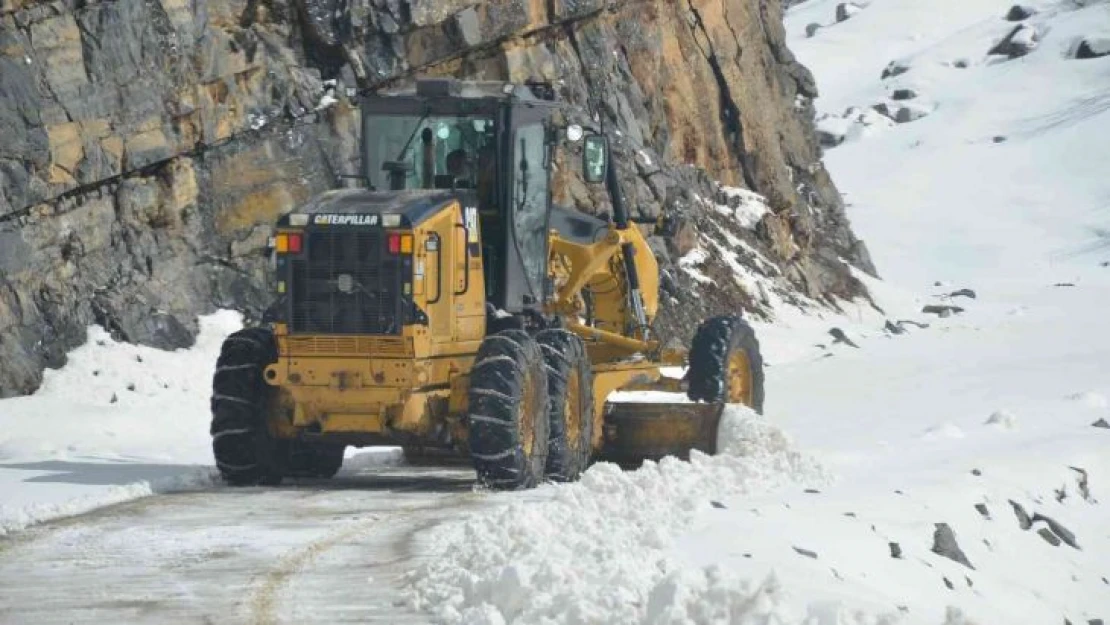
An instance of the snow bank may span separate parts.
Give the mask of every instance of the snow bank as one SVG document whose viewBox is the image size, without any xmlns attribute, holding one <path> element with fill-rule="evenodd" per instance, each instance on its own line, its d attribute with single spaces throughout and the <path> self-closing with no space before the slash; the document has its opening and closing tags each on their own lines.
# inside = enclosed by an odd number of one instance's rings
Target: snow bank
<svg viewBox="0 0 1110 625">
<path fill-rule="evenodd" d="M 193 348 L 171 351 L 117 342 L 102 327 L 89 327 L 87 343 L 69 353 L 65 367 L 45 372 L 42 387 L 32 396 L 0 400 L 0 535 L 46 520 L 85 512 L 91 509 L 157 493 L 210 487 L 214 479 L 208 430 L 210 383 L 218 352 L 225 337 L 242 326 L 240 314 L 228 310 L 199 318 L 200 332 Z"/>
<path fill-rule="evenodd" d="M 45 521 L 82 514 L 106 506 L 120 503 L 156 494 L 200 490 L 214 486 L 220 480 L 215 468 L 184 469 L 180 474 L 168 477 L 151 479 L 94 489 L 72 489 L 70 496 L 53 501 L 41 501 L 18 506 L 0 505 L 0 537 Z M 119 482 L 127 482 L 127 471 L 123 470 Z M 0 465 L 0 471 L 10 470 L 4 465 Z M 76 494 L 86 490 L 93 491 L 88 494 Z M 105 468 L 111 469 L 112 464 L 105 464 Z M 6 491 L 9 484 L 5 484 L 5 494 L 11 494 Z"/>
<path fill-rule="evenodd" d="M 757 587 L 710 570 L 688 571 L 664 552 L 700 510 L 712 508 L 714 501 L 730 495 L 773 490 L 790 483 L 823 484 L 830 478 L 817 462 L 795 450 L 782 432 L 745 408 L 732 406 L 723 414 L 720 434 L 721 456 L 695 453 L 690 463 L 669 458 L 628 473 L 609 463 L 595 464 L 577 484 L 544 487 L 530 494 L 498 495 L 511 501 L 501 509 L 437 529 L 434 540 L 444 553 L 411 575 L 409 597 L 415 607 L 430 611 L 445 623 L 676 623 L 708 610 L 728 610 L 753 617 L 781 613 L 775 599 L 781 592 L 773 582 Z M 724 593 L 730 599 L 722 605 L 698 607 L 697 597 Z"/>
</svg>

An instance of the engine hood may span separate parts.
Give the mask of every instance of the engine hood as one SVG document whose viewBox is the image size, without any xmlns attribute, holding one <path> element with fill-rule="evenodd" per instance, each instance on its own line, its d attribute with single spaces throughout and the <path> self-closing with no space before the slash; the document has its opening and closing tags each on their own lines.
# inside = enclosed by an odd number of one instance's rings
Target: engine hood
<svg viewBox="0 0 1110 625">
<path fill-rule="evenodd" d="M 401 215 L 399 227 L 414 227 L 438 212 L 442 207 L 456 199 L 461 200 L 466 191 L 432 190 L 372 191 L 361 189 L 330 190 L 313 198 L 304 205 L 281 216 L 278 221 L 278 227 L 331 226 L 381 226 L 383 215 Z"/>
</svg>

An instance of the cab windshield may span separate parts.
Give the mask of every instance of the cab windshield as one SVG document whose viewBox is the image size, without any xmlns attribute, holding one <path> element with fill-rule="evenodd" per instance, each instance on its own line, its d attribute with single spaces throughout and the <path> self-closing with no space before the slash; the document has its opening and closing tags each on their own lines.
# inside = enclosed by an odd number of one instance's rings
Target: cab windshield
<svg viewBox="0 0 1110 625">
<path fill-rule="evenodd" d="M 495 136 L 493 119 L 484 117 L 377 115 L 369 118 L 364 129 L 366 135 L 364 159 L 371 188 L 379 190 L 478 188 L 482 185 L 484 176 L 492 174 Z"/>
</svg>

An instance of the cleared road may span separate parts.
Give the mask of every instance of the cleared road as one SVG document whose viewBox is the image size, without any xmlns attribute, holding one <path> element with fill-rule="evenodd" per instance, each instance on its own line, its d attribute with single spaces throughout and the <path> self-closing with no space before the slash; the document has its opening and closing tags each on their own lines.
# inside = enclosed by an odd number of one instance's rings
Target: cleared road
<svg viewBox="0 0 1110 625">
<path fill-rule="evenodd" d="M 36 624 L 41 623 L 426 623 L 427 617 L 407 609 L 401 600 L 402 577 L 429 556 L 421 540 L 426 530 L 478 507 L 492 505 L 491 498 L 474 492 L 472 469 L 395 467 L 365 470 L 328 481 L 303 481 L 279 488 L 215 489 L 211 491 L 154 496 L 38 527 L 0 541 L 0 623 Z"/>
</svg>

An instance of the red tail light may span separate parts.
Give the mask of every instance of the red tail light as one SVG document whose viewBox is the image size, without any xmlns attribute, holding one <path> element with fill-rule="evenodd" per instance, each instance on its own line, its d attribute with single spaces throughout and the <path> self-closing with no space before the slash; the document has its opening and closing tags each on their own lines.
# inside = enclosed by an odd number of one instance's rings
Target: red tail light
<svg viewBox="0 0 1110 625">
<path fill-rule="evenodd" d="M 302 234 L 290 234 L 288 240 L 288 245 L 289 253 L 298 254 L 302 252 Z"/>
<path fill-rule="evenodd" d="M 398 233 L 391 233 L 388 238 L 388 249 L 389 253 L 395 255 L 400 253 L 400 249 L 401 235 Z"/>
</svg>

